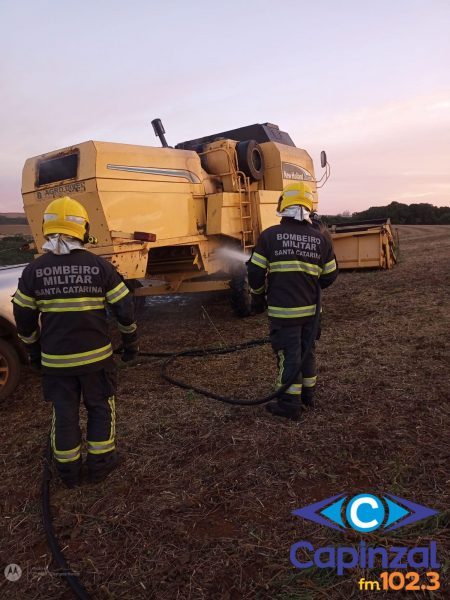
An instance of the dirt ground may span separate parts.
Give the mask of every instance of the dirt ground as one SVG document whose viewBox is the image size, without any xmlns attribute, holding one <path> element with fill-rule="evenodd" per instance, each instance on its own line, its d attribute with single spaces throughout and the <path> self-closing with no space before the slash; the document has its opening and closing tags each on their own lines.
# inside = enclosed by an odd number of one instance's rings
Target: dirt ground
<svg viewBox="0 0 450 600">
<path fill-rule="evenodd" d="M 318 408 L 305 412 L 300 423 L 288 422 L 268 415 L 262 407 L 231 407 L 166 384 L 159 375 L 160 359 L 121 372 L 117 406 L 118 445 L 124 462 L 106 482 L 70 491 L 53 482 L 51 491 L 55 528 L 71 567 L 95 599 L 271 599 L 286 600 L 371 598 L 373 593 L 358 591 L 359 578 L 378 579 L 381 568 L 370 571 L 352 570 L 340 577 L 331 569 L 296 570 L 289 562 L 289 547 L 298 540 L 309 540 L 315 547 L 359 544 L 360 539 L 377 546 L 426 546 L 432 539 L 437 542 L 443 588 L 433 596 L 420 592 L 396 592 L 399 598 L 449 598 L 450 551 L 449 546 L 450 421 L 449 340 L 450 226 L 404 226 L 400 228 L 401 242 L 400 262 L 392 271 L 344 272 L 324 296 L 323 334 L 318 346 L 319 373 Z M 65 582 L 52 565 L 41 522 L 40 505 L 41 458 L 51 410 L 41 399 L 39 379 L 26 372 L 16 394 L 0 407 L 2 475 L 1 485 L 1 564 L 19 563 L 24 573 L 17 583 L 0 579 L 0 597 L 23 600 L 72 598 Z M 153 301 L 140 316 L 141 349 L 167 351 L 234 343 L 268 335 L 266 314 L 239 321 L 232 317 L 224 294 Z M 391 493 L 438 510 L 441 514 L 390 534 L 339 533 L 291 515 L 293 509 L 342 493 Z M 172 371 L 189 381 L 218 391 L 249 398 L 269 393 L 275 377 L 275 361 L 268 345 L 225 356 L 180 359 Z"/>
</svg>

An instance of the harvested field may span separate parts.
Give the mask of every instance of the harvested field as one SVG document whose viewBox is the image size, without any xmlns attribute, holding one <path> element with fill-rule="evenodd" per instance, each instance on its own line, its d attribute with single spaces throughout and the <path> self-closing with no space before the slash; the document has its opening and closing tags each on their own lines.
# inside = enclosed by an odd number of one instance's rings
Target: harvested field
<svg viewBox="0 0 450 600">
<path fill-rule="evenodd" d="M 318 345 L 319 373 L 318 409 L 305 412 L 301 422 L 293 423 L 269 416 L 262 407 L 242 408 L 220 404 L 166 384 L 159 375 L 160 359 L 120 372 L 117 431 L 123 464 L 107 481 L 70 491 L 52 483 L 52 505 L 57 533 L 70 564 L 96 599 L 274 599 L 285 600 L 373 598 L 356 587 L 361 576 L 376 580 L 382 568 L 371 571 L 352 570 L 340 577 L 332 570 L 296 571 L 289 563 L 289 547 L 298 540 L 309 540 L 314 546 L 367 544 L 388 547 L 395 545 L 422 546 L 437 540 L 443 589 L 431 597 L 422 592 L 396 593 L 399 598 L 449 598 L 450 542 L 449 524 L 450 434 L 449 330 L 450 226 L 402 226 L 400 263 L 391 271 L 345 272 L 324 295 L 323 335 Z M 42 402 L 38 378 L 26 373 L 16 395 L 0 407 L 2 426 L 0 441 L 4 467 L 1 485 L 1 563 L 19 563 L 24 573 L 19 582 L 0 581 L 0 597 L 23 600 L 72 598 L 62 577 L 55 574 L 41 524 L 39 491 L 44 440 L 51 409 Z M 141 349 L 171 351 L 254 339 L 268 334 L 265 314 L 242 321 L 232 318 L 224 295 L 186 297 L 170 302 L 152 302 L 140 315 Z M 390 534 L 343 534 L 292 516 L 291 510 L 340 493 L 392 493 L 438 510 L 441 514 Z M 275 375 L 275 363 L 269 345 L 226 356 L 178 360 L 173 370 L 193 383 L 248 398 L 269 392 Z"/>
</svg>

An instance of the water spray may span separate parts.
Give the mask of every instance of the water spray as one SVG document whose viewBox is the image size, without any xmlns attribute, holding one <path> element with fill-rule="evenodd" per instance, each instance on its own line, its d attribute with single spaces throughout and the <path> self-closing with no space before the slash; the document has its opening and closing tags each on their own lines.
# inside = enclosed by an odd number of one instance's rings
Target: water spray
<svg viewBox="0 0 450 600">
<path fill-rule="evenodd" d="M 218 258 L 230 260 L 246 264 L 245 263 L 249 260 L 250 256 L 243 251 L 234 248 L 228 247 L 219 247 L 215 252 Z"/>
</svg>

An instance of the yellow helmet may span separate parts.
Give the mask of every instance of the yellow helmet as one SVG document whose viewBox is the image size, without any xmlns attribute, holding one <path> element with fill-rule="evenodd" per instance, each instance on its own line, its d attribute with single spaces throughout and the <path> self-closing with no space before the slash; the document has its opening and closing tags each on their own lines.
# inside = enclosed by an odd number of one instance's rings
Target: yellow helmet
<svg viewBox="0 0 450 600">
<path fill-rule="evenodd" d="M 46 237 L 52 234 L 64 234 L 79 239 L 85 243 L 89 229 L 89 221 L 87 212 L 81 203 L 67 196 L 52 201 L 45 210 L 43 220 L 43 235 Z"/>
<path fill-rule="evenodd" d="M 298 205 L 304 206 L 307 210 L 312 211 L 313 209 L 313 192 L 311 186 L 307 183 L 302 181 L 290 184 L 285 187 L 279 199 L 277 210 L 277 212 L 281 212 L 289 206 Z"/>
</svg>

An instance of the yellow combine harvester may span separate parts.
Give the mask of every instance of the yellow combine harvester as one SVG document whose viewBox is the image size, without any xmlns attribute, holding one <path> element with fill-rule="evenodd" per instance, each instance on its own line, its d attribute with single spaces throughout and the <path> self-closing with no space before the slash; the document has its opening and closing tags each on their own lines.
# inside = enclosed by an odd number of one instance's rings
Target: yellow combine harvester
<svg viewBox="0 0 450 600">
<path fill-rule="evenodd" d="M 317 209 L 317 185 L 328 178 L 329 172 L 325 152 L 321 156 L 322 168 L 326 169 L 320 181 L 316 180 L 312 159 L 306 151 L 296 147 L 289 135 L 270 123 L 248 126 L 181 143 L 174 148 L 168 147 L 160 120 L 156 119 L 152 124 L 164 147 L 152 147 L 90 141 L 28 159 L 23 170 L 22 191 L 25 211 L 39 253 L 43 243 L 41 227 L 45 207 L 53 199 L 67 195 L 79 200 L 86 208 L 90 217 L 92 234 L 98 241 L 88 249 L 111 260 L 138 295 L 175 293 L 221 289 L 231 286 L 235 290 L 237 312 L 245 312 L 245 308 L 239 307 L 244 292 L 243 271 L 225 263 L 216 252 L 219 247 L 230 246 L 250 254 L 261 231 L 278 222 L 276 207 L 280 193 L 285 186 L 293 181 L 309 181 L 314 189 L 314 208 Z M 149 280 L 144 287 L 140 287 L 139 279 Z"/>
</svg>

